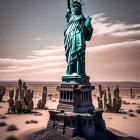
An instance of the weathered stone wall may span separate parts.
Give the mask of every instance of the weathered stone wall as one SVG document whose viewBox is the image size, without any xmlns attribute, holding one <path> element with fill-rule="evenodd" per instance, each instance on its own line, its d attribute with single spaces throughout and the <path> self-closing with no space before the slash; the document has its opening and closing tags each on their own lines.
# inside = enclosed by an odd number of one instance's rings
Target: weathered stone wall
<svg viewBox="0 0 140 140">
<path fill-rule="evenodd" d="M 111 96 L 110 87 L 108 87 L 108 94 L 107 94 L 105 89 L 103 89 L 103 88 L 100 84 L 99 86 L 99 96 L 97 98 L 98 104 L 98 108 L 105 111 L 110 112 L 117 112 L 119 111 L 121 107 L 122 101 L 121 97 L 119 97 L 119 92 L 120 94 L 119 88 L 117 85 L 114 91 L 113 96 L 112 98 Z"/>
<path fill-rule="evenodd" d="M 5 96 L 6 91 L 6 87 L 4 86 L 0 86 L 0 102 L 2 101 L 4 94 Z"/>
<path fill-rule="evenodd" d="M 31 109 L 32 111 L 34 105 L 33 101 L 33 97 L 34 91 L 29 89 L 27 89 L 26 82 L 22 83 L 21 79 L 19 80 L 18 81 L 18 86 L 16 90 L 15 97 L 15 101 L 13 100 L 14 94 L 14 90 L 9 91 L 9 95 L 10 99 L 8 100 L 9 104 L 8 113 L 18 113 L 25 112 L 23 113 L 31 112 Z"/>
</svg>

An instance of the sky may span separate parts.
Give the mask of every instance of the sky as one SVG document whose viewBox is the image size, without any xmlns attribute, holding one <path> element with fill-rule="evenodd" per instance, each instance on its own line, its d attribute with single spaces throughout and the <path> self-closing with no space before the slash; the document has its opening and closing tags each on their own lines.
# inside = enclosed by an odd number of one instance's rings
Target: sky
<svg viewBox="0 0 140 140">
<path fill-rule="evenodd" d="M 17 80 L 21 78 L 25 80 L 46 81 L 60 81 L 63 75 L 65 75 L 67 66 L 64 48 L 64 38 L 63 33 L 67 23 L 65 18 L 66 12 L 66 0 L 0 0 L 0 80 Z M 85 4 L 83 7 L 83 13 L 85 17 L 89 16 L 92 17 L 92 24 L 94 31 L 91 41 L 87 42 L 86 55 L 86 72 L 88 76 L 90 76 L 91 81 L 140 81 L 140 10 L 140 0 L 84 0 Z"/>
</svg>

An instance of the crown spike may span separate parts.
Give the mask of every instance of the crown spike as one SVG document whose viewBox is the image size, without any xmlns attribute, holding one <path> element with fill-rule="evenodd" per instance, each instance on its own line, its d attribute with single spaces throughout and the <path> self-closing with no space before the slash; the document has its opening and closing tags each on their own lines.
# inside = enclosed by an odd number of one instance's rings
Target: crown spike
<svg viewBox="0 0 140 140">
<path fill-rule="evenodd" d="M 72 2 L 77 2 L 81 3 L 82 1 L 83 0 L 78 1 L 80 0 L 72 0 Z"/>
<path fill-rule="evenodd" d="M 76 3 L 79 3 L 82 7 L 85 3 L 81 0 L 72 0 L 72 4 L 73 2 L 72 6 L 74 3 L 78 2 Z"/>
</svg>

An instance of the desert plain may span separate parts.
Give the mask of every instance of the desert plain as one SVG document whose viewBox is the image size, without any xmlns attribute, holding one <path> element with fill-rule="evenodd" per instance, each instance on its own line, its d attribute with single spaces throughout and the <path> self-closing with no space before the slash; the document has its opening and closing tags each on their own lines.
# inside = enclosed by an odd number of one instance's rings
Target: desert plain
<svg viewBox="0 0 140 140">
<path fill-rule="evenodd" d="M 48 109 L 56 109 L 59 101 L 59 93 L 60 92 L 56 91 L 56 86 L 60 83 L 58 82 L 50 82 L 52 83 L 44 82 L 27 82 L 27 84 L 28 88 L 34 90 L 34 95 L 33 99 L 34 103 L 34 109 L 32 113 L 26 114 L 7 114 L 8 108 L 9 91 L 11 90 L 15 90 L 18 83 L 14 82 L 0 82 L 1 87 L 2 86 L 6 86 L 6 94 L 4 95 L 3 100 L 0 104 L 0 123 L 4 123 L 4 125 L 0 127 L 0 140 L 8 140 L 8 138 L 15 138 L 19 140 L 26 140 L 30 134 L 32 134 L 38 131 L 46 128 L 49 118 L 49 113 Z M 120 90 L 120 96 L 122 99 L 122 105 L 120 110 L 118 113 L 114 113 L 104 112 L 103 114 L 103 118 L 105 121 L 107 129 L 116 135 L 123 137 L 123 138 L 128 137 L 131 139 L 140 139 L 140 83 L 136 82 L 94 82 L 93 85 L 95 85 L 95 89 L 92 93 L 92 100 L 96 110 L 98 107 L 97 97 L 99 93 L 98 85 L 101 84 L 107 91 L 107 87 L 110 86 L 111 91 L 112 95 L 115 88 L 117 84 L 118 85 Z M 47 86 L 47 93 L 52 95 L 52 97 L 47 97 L 46 108 L 49 108 L 45 110 L 40 109 L 36 109 L 38 100 L 41 99 L 43 86 Z M 130 98 L 130 87 L 132 87 L 135 95 L 135 98 Z M 13 131 L 9 131 L 8 128 L 12 125 L 13 125 L 17 128 Z"/>
</svg>

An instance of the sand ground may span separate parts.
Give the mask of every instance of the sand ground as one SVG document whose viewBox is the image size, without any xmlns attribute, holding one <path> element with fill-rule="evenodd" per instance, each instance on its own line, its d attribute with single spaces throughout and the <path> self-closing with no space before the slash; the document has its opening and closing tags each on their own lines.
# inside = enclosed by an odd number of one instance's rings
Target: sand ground
<svg viewBox="0 0 140 140">
<path fill-rule="evenodd" d="M 8 117 L 4 119 L 0 119 L 0 122 L 4 122 L 8 125 L 1 127 L 0 128 L 0 140 L 4 140 L 8 137 L 12 135 L 13 135 L 19 139 L 20 140 L 25 140 L 25 136 L 33 132 L 46 128 L 48 120 L 49 120 L 49 114 L 48 110 L 34 110 L 34 112 L 37 112 L 42 114 L 38 116 L 36 114 L 38 113 L 24 114 L 19 114 L 21 115 L 13 114 L 6 114 L 8 109 L 8 102 L 0 102 L 0 115 Z M 129 105 L 122 104 L 122 112 L 126 112 L 128 114 L 118 113 L 108 113 L 104 112 L 103 114 L 103 118 L 105 121 L 107 128 L 112 128 L 112 132 L 114 129 L 122 132 L 122 135 L 120 132 L 119 135 L 120 135 L 126 136 L 123 134 L 125 133 L 127 137 L 128 136 L 130 136 L 135 137 L 140 139 L 140 114 L 136 113 L 136 110 L 139 109 L 140 103 L 140 99 L 131 99 L 127 96 L 124 96 L 123 99 L 124 100 L 130 103 Z M 55 109 L 57 106 L 59 99 L 55 99 L 56 101 L 54 102 L 48 98 L 46 105 L 49 109 Z M 7 126 L 14 124 L 18 129 L 19 130 L 13 131 L 7 131 Z M 36 94 L 34 99 L 35 105 L 34 105 L 36 108 L 37 100 L 41 98 L 41 94 Z M 97 107 L 97 100 L 95 96 L 93 96 L 93 103 L 95 107 L 96 109 Z M 32 121 L 30 120 L 34 120 L 38 121 L 38 123 L 34 123 L 26 124 L 26 121 Z M 7 93 L 4 97 L 4 101 L 7 101 L 8 97 Z M 132 113 L 136 116 L 130 118 L 129 114 Z M 129 112 L 130 108 L 133 112 Z"/>
</svg>

